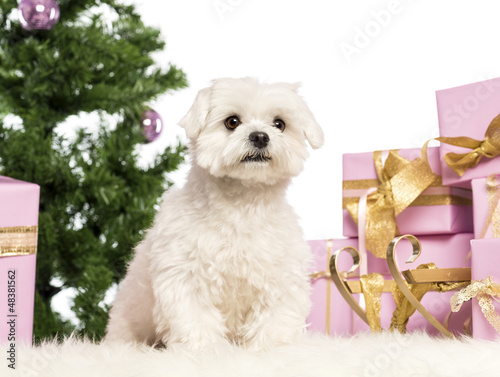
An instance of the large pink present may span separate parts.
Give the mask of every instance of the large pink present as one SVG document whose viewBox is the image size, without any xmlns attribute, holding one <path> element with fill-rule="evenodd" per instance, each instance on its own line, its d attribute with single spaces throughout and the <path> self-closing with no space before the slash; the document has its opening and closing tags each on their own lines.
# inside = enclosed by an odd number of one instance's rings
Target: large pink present
<svg viewBox="0 0 500 377">
<path fill-rule="evenodd" d="M 493 305 L 494 312 L 489 314 L 493 317 L 497 316 L 497 324 L 500 324 L 498 321 L 498 313 L 500 313 L 500 304 L 497 300 L 500 298 L 498 294 L 500 291 L 500 257 L 500 239 L 477 239 L 471 241 L 472 265 L 472 272 L 471 277 L 472 281 L 483 281 L 490 277 L 494 289 L 496 289 L 497 295 L 492 297 L 487 294 L 488 301 Z M 495 330 L 493 326 L 488 321 L 480 306 L 477 296 L 472 301 L 472 325 L 474 338 L 492 340 L 500 338 L 499 329 Z"/>
<path fill-rule="evenodd" d="M 479 239 L 484 238 L 500 238 L 500 208 L 499 204 L 500 192 L 500 176 L 492 175 L 486 178 L 472 179 L 473 203 L 473 208 L 474 230 L 475 238 Z"/>
<path fill-rule="evenodd" d="M 440 149 L 443 183 L 447 185 L 457 185 L 463 187 L 469 187 L 472 179 L 485 177 L 491 174 L 500 172 L 500 159 L 496 158 L 500 153 L 500 119 L 495 118 L 500 114 L 500 78 L 483 81 L 443 90 L 436 91 L 440 137 L 441 145 Z"/>
<path fill-rule="evenodd" d="M 400 270 L 414 269 L 421 264 L 433 263 L 439 268 L 455 268 L 470 267 L 470 259 L 466 259 L 470 249 L 470 241 L 473 237 L 473 233 L 458 233 L 460 234 L 448 235 L 420 236 L 418 238 L 421 244 L 421 253 L 417 260 L 411 264 L 405 263 L 412 253 L 412 246 L 406 239 L 398 243 L 396 254 L 397 265 Z M 443 293 L 431 291 L 425 294 L 421 302 L 424 307 L 442 324 L 450 313 L 450 299 L 454 292 L 447 292 Z M 381 300 L 381 310 L 380 314 L 382 328 L 386 329 L 390 328 L 393 312 L 397 308 L 391 292 L 383 292 Z M 463 309 L 458 313 L 454 313 L 450 318 L 449 330 L 455 333 L 462 333 L 464 324 L 471 316 L 471 303 L 466 303 Z M 416 310 L 408 321 L 407 331 L 422 330 L 435 335 L 439 332 Z M 378 272 L 387 280 L 392 280 L 386 260 L 375 258 L 368 252 L 367 259 L 368 273 Z M 354 314 L 353 323 L 353 333 L 359 332 L 370 331 L 369 326 L 358 316 Z M 359 303 L 360 295 L 354 295 Z M 362 298 L 360 305 L 364 308 L 364 302 Z"/>
<path fill-rule="evenodd" d="M 329 266 L 331 255 L 337 250 L 346 247 L 358 247 L 357 239 L 334 239 L 332 240 L 320 240 L 308 241 L 313 257 L 313 262 L 310 271 L 312 275 L 311 280 L 312 290 L 311 294 L 312 308 L 307 320 L 309 330 L 330 334 L 343 335 L 347 335 L 351 334 L 353 312 L 350 307 L 342 297 L 329 275 Z M 346 254 L 342 254 L 339 261 L 339 265 L 342 270 L 349 270 L 353 263 L 351 257 Z"/>
<path fill-rule="evenodd" d="M 40 189 L 38 185 L 0 176 L 0 331 L 0 344 L 7 344 L 10 351 L 8 355 L 9 364 L 16 363 L 16 344 L 23 342 L 31 343 L 32 339 L 36 261 L 38 215 L 39 207 L 39 193 Z"/>
<path fill-rule="evenodd" d="M 388 226 L 379 220 L 378 214 L 372 215 L 372 209 L 378 207 L 383 209 L 394 205 L 392 213 L 399 234 L 429 235 L 436 234 L 449 234 L 473 231 L 471 190 L 442 185 L 440 176 L 441 170 L 439 159 L 439 148 L 427 148 L 428 164 L 422 164 L 421 149 L 406 149 L 369 153 L 343 154 L 343 234 L 347 237 L 358 237 L 358 225 L 362 219 L 360 215 L 364 196 L 368 195 L 365 201 L 366 229 L 370 220 L 379 233 Z M 367 248 L 377 256 L 382 257 L 389 242 L 396 234 L 388 237 L 377 246 L 370 247 L 370 237 L 367 233 Z M 378 216 L 371 220 L 370 216 Z M 384 205 L 378 205 L 384 201 Z"/>
</svg>

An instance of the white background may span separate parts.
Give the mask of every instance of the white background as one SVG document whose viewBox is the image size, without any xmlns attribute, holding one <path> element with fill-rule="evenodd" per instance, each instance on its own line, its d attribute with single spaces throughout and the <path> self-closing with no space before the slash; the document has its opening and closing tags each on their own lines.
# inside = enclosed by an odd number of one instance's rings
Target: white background
<svg viewBox="0 0 500 377">
<path fill-rule="evenodd" d="M 303 82 L 301 92 L 324 130 L 326 141 L 322 149 L 312 151 L 303 173 L 293 181 L 288 193 L 289 200 L 299 214 L 306 239 L 322 239 L 342 236 L 341 209 L 342 153 L 387 149 L 420 147 L 424 141 L 438 135 L 435 91 L 500 76 L 500 28 L 499 24 L 500 2 L 493 0 L 368 0 L 215 0 L 133 0 L 147 25 L 159 27 L 167 44 L 165 52 L 154 56 L 159 64 L 168 67 L 170 62 L 183 69 L 189 79 L 189 88 L 164 95 L 150 105 L 162 115 L 165 125 L 164 131 L 158 140 L 141 148 L 145 162 L 155 153 L 177 143 L 178 137 L 185 142 L 184 131 L 176 124 L 191 106 L 198 90 L 208 86 L 213 78 L 252 76 L 271 82 L 278 81 Z M 75 292 L 66 289 L 55 297 L 53 304 L 69 318 L 74 318 L 68 310 Z M 176 185 L 182 185 L 188 169 L 187 165 L 171 175 Z"/>
<path fill-rule="evenodd" d="M 183 69 L 189 80 L 189 88 L 163 96 L 152 105 L 164 117 L 165 129 L 159 140 L 144 148 L 145 155 L 175 143 L 177 137 L 184 139 L 184 132 L 177 124 L 190 106 L 198 90 L 208 85 L 213 78 L 252 76 L 268 81 L 303 82 L 302 93 L 325 132 L 326 142 L 321 150 L 312 151 L 303 173 L 295 179 L 287 195 L 299 216 L 307 240 L 342 236 L 341 209 L 342 154 L 348 152 L 365 152 L 380 149 L 409 148 L 420 147 L 426 139 L 438 136 L 435 91 L 500 76 L 500 27 L 498 23 L 499 1 L 429 0 L 340 1 L 322 0 L 189 0 L 135 0 L 146 24 L 160 28 L 167 43 L 165 52 L 155 57 L 164 66 L 172 63 Z M 183 185 L 187 166 L 171 176 L 178 185 Z"/>
</svg>

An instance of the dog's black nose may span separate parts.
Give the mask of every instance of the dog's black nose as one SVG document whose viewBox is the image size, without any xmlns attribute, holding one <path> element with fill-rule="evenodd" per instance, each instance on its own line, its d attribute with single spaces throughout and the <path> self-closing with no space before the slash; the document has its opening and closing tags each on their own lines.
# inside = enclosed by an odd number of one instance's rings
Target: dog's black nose
<svg viewBox="0 0 500 377">
<path fill-rule="evenodd" d="M 253 142 L 253 145 L 258 148 L 261 149 L 266 147 L 270 139 L 269 138 L 268 134 L 264 132 L 260 132 L 256 131 L 258 132 L 252 132 L 249 136 L 250 141 Z"/>
</svg>

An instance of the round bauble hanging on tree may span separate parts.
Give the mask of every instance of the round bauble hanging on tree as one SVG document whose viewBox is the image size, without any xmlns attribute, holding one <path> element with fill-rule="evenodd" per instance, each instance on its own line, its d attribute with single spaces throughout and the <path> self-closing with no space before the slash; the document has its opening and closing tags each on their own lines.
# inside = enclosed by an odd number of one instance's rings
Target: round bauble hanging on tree
<svg viewBox="0 0 500 377">
<path fill-rule="evenodd" d="M 60 13 L 58 3 L 54 0 L 21 0 L 21 1 L 18 7 L 18 17 L 23 28 L 27 30 L 49 30 L 58 22 Z"/>
<path fill-rule="evenodd" d="M 163 121 L 159 113 L 151 109 L 144 111 L 141 120 L 142 132 L 148 142 L 152 142 L 158 138 L 163 128 Z"/>
</svg>

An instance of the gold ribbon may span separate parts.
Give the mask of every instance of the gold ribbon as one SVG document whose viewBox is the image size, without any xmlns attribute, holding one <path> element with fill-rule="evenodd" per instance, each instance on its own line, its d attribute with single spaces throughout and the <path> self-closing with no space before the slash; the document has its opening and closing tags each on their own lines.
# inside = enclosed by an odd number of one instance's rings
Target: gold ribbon
<svg viewBox="0 0 500 377">
<path fill-rule="evenodd" d="M 24 227 L 6 227 L 0 228 L 0 257 L 27 255 L 36 254 L 37 246 L 37 226 L 28 226 Z"/>
<path fill-rule="evenodd" d="M 320 271 L 312 273 L 308 276 L 312 279 L 327 278 L 326 285 L 326 310 L 325 327 L 325 331 L 329 336 L 331 332 L 330 320 L 331 312 L 331 288 L 332 282 L 331 275 L 328 271 L 332 254 L 333 243 L 332 239 L 328 239 L 327 244 L 326 260 L 327 270 L 325 271 Z"/>
<path fill-rule="evenodd" d="M 371 273 L 360 277 L 361 290 L 364 296 L 366 307 L 366 314 L 370 328 L 372 332 L 379 332 L 383 330 L 381 324 L 380 311 L 381 313 L 381 298 L 384 286 L 384 279 L 382 275 L 378 273 Z"/>
<path fill-rule="evenodd" d="M 401 333 L 406 333 L 407 324 L 410 318 L 414 313 L 417 308 L 408 300 L 397 284 L 393 285 L 392 293 L 396 306 L 391 322 L 390 329 L 392 331 L 398 331 Z M 404 282 L 414 297 L 418 300 L 419 304 L 425 294 L 430 291 L 445 292 L 463 287 L 467 283 L 461 282 L 453 283 L 441 282 L 410 284 Z M 438 269 L 434 263 L 428 263 L 417 266 L 417 269 L 433 270 Z M 423 315 L 431 324 L 432 322 L 428 316 L 429 312 L 428 315 Z"/>
<path fill-rule="evenodd" d="M 448 144 L 465 148 L 472 149 L 471 152 L 461 154 L 450 152 L 445 155 L 445 160 L 448 166 L 456 172 L 460 177 L 464 174 L 466 170 L 477 165 L 482 158 L 482 157 L 493 158 L 500 155 L 500 115 L 497 115 L 491 122 L 486 131 L 484 140 L 478 140 L 467 137 L 439 137 L 435 140 Z"/>
<path fill-rule="evenodd" d="M 398 331 L 403 334 L 406 333 L 407 324 L 410 317 L 414 314 L 416 307 L 412 305 L 400 289 L 397 284 L 393 284 L 392 295 L 396 304 L 396 308 L 391 319 L 390 331 Z M 416 284 L 409 284 L 404 282 L 416 299 L 420 302 L 425 294 L 432 289 L 432 283 Z M 437 269 L 434 263 L 419 265 L 416 269 Z"/>
<path fill-rule="evenodd" d="M 452 311 L 457 312 L 459 311 L 463 303 L 477 296 L 478 302 L 485 317 L 492 327 L 500 334 L 500 315 L 496 312 L 492 302 L 492 297 L 499 301 L 494 297 L 500 297 L 500 285 L 494 283 L 491 277 L 487 277 L 486 279 L 473 281 L 470 285 L 456 293 L 452 297 L 450 301 Z"/>
<path fill-rule="evenodd" d="M 389 155 L 384 165 L 382 163 L 382 151 L 375 151 L 373 155 L 379 183 L 376 192 L 368 196 L 366 216 L 366 248 L 378 258 L 385 258 L 388 245 L 398 232 L 395 218 L 406 208 L 426 189 L 437 179 L 430 167 L 427 158 L 427 142 L 422 149 L 420 158 L 410 161 L 400 156 L 396 150 L 389 151 Z M 346 203 L 347 210 L 356 223 L 358 222 L 358 202 Z"/>
</svg>

